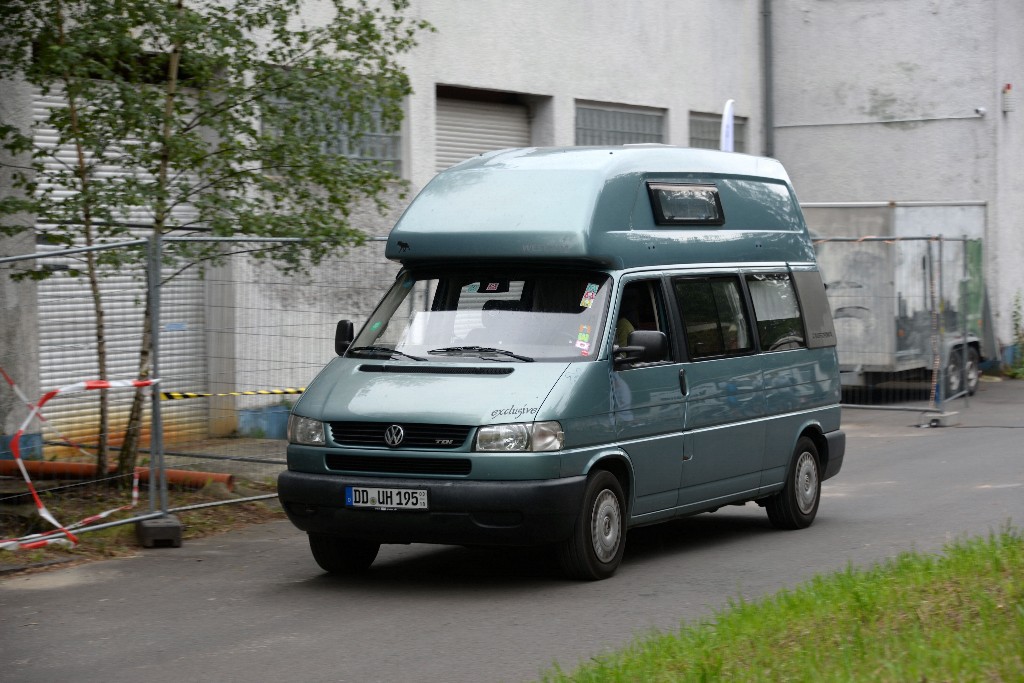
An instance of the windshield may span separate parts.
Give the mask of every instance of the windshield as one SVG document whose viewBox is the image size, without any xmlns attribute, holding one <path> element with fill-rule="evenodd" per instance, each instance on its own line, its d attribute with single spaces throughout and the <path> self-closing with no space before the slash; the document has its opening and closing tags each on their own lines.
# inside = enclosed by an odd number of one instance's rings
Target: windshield
<svg viewBox="0 0 1024 683">
<path fill-rule="evenodd" d="M 464 360 L 468 357 L 499 362 L 590 360 L 597 354 L 612 279 L 605 273 L 582 271 L 525 271 L 507 268 L 495 268 L 483 271 L 405 272 L 398 279 L 351 346 L 346 355 L 407 360 Z"/>
</svg>

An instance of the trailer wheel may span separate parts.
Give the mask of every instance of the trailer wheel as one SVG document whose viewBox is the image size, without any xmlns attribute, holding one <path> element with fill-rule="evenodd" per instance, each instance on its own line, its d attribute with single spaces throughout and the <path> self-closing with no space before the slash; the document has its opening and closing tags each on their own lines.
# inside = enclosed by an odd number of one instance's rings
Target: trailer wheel
<svg viewBox="0 0 1024 683">
<path fill-rule="evenodd" d="M 378 554 L 380 543 L 358 539 L 352 539 L 330 535 L 309 533 L 308 538 L 311 551 L 316 562 L 326 572 L 336 574 L 353 574 L 360 573 L 368 569 Z"/>
<path fill-rule="evenodd" d="M 963 365 L 963 354 L 960 348 L 951 351 L 946 368 L 946 396 L 954 396 L 966 390 L 968 395 L 974 396 L 980 380 L 980 359 L 977 351 L 973 346 L 968 346 L 966 357 L 966 372 L 962 371 Z"/>
<path fill-rule="evenodd" d="M 821 489 L 820 460 L 817 448 L 813 440 L 806 436 L 800 438 L 795 449 L 791 466 L 783 489 L 767 500 L 765 507 L 770 521 L 776 528 L 790 530 L 806 528 L 814 521 L 819 506 Z"/>
</svg>

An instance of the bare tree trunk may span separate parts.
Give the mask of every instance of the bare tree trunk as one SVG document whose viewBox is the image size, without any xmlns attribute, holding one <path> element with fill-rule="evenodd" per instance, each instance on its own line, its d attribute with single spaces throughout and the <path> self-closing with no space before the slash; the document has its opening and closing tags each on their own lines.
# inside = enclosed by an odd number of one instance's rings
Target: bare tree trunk
<svg viewBox="0 0 1024 683">
<path fill-rule="evenodd" d="M 137 461 L 137 455 L 140 441 L 142 421 L 144 406 L 144 394 L 142 390 L 137 388 L 134 393 L 122 446 L 119 453 L 117 470 L 120 475 L 126 475 L 134 471 Z M 144 308 L 143 321 L 143 330 L 139 361 L 138 379 L 147 379 L 150 375 L 150 352 L 152 336 L 152 318 L 149 298 L 147 297 Z M 118 479 L 123 485 L 127 485 L 128 479 L 123 476 Z"/>
<path fill-rule="evenodd" d="M 178 74 L 181 57 L 181 42 L 176 42 L 172 49 L 168 63 L 167 82 L 164 99 L 164 117 L 162 131 L 163 140 L 159 170 L 157 176 L 158 196 L 154 210 L 154 220 L 153 231 L 155 235 L 161 234 L 166 223 L 168 210 L 164 190 L 167 186 L 170 163 L 170 141 L 173 131 L 174 102 L 177 95 Z M 136 466 L 143 411 L 143 391 L 137 388 L 134 394 L 124 441 L 119 455 L 118 474 L 125 475 L 133 471 Z M 138 377 L 142 379 L 149 378 L 151 370 L 151 348 L 153 336 L 151 300 L 147 295 L 144 311 L 144 325 L 140 352 Z M 183 0 L 176 0 L 176 9 L 180 14 L 183 10 Z M 160 264 L 156 262 L 155 267 L 159 268 Z"/>
<path fill-rule="evenodd" d="M 108 379 L 105 325 L 105 310 L 102 301 L 97 268 L 93 254 L 89 251 L 87 259 L 87 270 L 90 289 L 92 296 L 95 320 L 95 333 L 97 349 L 98 379 Z M 96 464 L 98 477 L 105 477 L 107 472 L 109 455 L 108 435 L 109 431 L 109 398 L 108 391 L 104 389 L 99 391 L 99 417 Z M 86 227 L 86 241 L 91 246 L 92 238 L 91 229 Z"/>
</svg>

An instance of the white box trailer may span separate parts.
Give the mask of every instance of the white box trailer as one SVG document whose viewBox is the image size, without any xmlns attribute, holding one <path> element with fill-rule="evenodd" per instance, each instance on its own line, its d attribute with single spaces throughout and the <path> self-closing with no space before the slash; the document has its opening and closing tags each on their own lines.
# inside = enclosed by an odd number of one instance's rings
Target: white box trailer
<svg viewBox="0 0 1024 683">
<path fill-rule="evenodd" d="M 982 239 L 985 230 L 986 208 L 984 202 L 868 202 L 864 203 L 810 203 L 802 205 L 816 248 L 816 253 L 835 320 L 842 380 L 846 386 L 872 386 L 887 379 L 930 378 L 934 369 L 942 375 L 943 399 L 977 388 L 981 360 L 994 356 L 994 341 L 987 311 L 982 264 Z"/>
</svg>

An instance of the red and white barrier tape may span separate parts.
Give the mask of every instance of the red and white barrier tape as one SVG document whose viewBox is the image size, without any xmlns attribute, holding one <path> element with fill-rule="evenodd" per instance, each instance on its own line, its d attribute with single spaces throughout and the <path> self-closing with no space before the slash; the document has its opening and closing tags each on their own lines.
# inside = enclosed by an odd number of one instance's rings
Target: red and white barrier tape
<svg viewBox="0 0 1024 683">
<path fill-rule="evenodd" d="M 79 444 L 66 436 L 41 414 L 38 416 L 41 423 L 51 429 L 63 443 L 78 450 L 81 454 L 93 458 L 93 454 L 88 452 Z M 33 404 L 9 375 L 0 366 L 0 374 L 20 400 L 31 410 Z"/>
<path fill-rule="evenodd" d="M 121 510 L 129 509 L 137 504 L 139 473 L 136 469 L 133 482 L 132 504 L 103 512 L 67 526 L 60 524 L 41 500 L 21 458 L 19 444 L 20 438 L 33 419 L 37 417 L 43 419 L 40 413 L 43 406 L 57 395 L 99 389 L 136 388 L 152 386 L 160 380 L 90 380 L 55 389 L 45 394 L 34 404 L 25 401 L 30 407 L 29 414 L 12 437 L 10 444 L 12 453 L 33 498 L 40 516 L 53 526 L 55 530 L 31 535 L 21 538 L 0 540 L 0 549 L 16 550 L 21 549 L 33 549 L 57 543 L 73 547 L 78 544 L 78 539 L 71 531 Z M 14 386 L 8 375 L 3 373 L 8 383 Z M 23 397 L 18 390 L 19 397 Z"/>
</svg>

